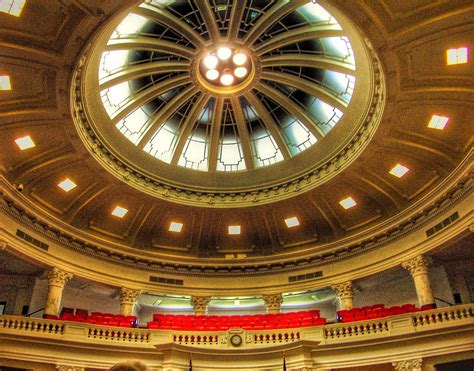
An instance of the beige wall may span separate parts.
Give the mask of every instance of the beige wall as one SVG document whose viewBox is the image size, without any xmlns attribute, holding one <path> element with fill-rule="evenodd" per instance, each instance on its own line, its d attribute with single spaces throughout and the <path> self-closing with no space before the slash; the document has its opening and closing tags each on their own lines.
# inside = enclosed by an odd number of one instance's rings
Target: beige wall
<svg viewBox="0 0 474 371">
<path fill-rule="evenodd" d="M 23 306 L 30 304 L 30 299 L 34 282 L 34 278 L 26 276 L 16 275 L 0 275 L 0 301 L 5 301 L 6 303 L 5 314 L 13 314 L 17 315 L 21 314 Z M 31 306 L 30 311 L 31 313 Z"/>
</svg>

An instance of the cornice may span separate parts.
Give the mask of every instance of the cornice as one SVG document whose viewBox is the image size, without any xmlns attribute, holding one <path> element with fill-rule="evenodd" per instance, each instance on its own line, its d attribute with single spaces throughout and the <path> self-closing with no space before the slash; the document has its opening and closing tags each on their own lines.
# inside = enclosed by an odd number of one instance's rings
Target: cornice
<svg viewBox="0 0 474 371">
<path fill-rule="evenodd" d="M 26 200 L 15 197 L 15 192 L 5 178 L 0 178 L 0 210 L 25 226 L 64 247 L 108 262 L 146 271 L 196 276 L 231 276 L 243 274 L 270 274 L 303 270 L 338 261 L 385 246 L 418 230 L 429 223 L 446 210 L 464 199 L 472 193 L 472 163 L 473 151 L 471 151 L 456 170 L 432 192 L 406 210 L 390 220 L 367 231 L 363 235 L 350 237 L 322 246 L 316 246 L 297 253 L 267 257 L 257 257 L 231 263 L 222 259 L 202 259 L 187 257 L 176 257 L 173 262 L 170 257 L 138 251 L 130 251 L 133 249 L 116 247 L 95 241 L 84 233 L 56 220 L 51 220 L 32 204 L 28 204 Z"/>
<path fill-rule="evenodd" d="M 106 146 L 101 139 L 95 127 L 93 116 L 88 110 L 85 98 L 87 94 L 85 90 L 87 65 L 93 51 L 91 45 L 86 49 L 76 66 L 73 75 L 71 89 L 71 106 L 73 122 L 82 141 L 89 152 L 103 167 L 118 179 L 145 193 L 161 199 L 187 205 L 206 207 L 243 207 L 269 203 L 293 197 L 315 188 L 327 181 L 348 167 L 369 144 L 380 122 L 385 107 L 385 81 L 381 63 L 374 48 L 368 39 L 364 37 L 363 41 L 371 66 L 371 79 L 373 82 L 367 107 L 357 108 L 363 113 L 357 130 L 325 162 L 317 164 L 298 174 L 278 184 L 253 188 L 233 190 L 203 191 L 190 185 L 178 184 L 157 175 L 146 172 L 133 165 L 120 155 Z"/>
</svg>

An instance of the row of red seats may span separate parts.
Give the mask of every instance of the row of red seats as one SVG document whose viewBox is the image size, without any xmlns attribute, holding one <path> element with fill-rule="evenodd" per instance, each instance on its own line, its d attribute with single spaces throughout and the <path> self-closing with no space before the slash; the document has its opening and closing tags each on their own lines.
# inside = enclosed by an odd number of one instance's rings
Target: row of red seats
<svg viewBox="0 0 474 371">
<path fill-rule="evenodd" d="M 246 330 L 276 329 L 306 327 L 326 324 L 325 318 L 320 318 L 318 310 L 297 312 L 272 314 L 246 315 L 218 316 L 173 315 L 169 314 L 153 314 L 153 321 L 148 322 L 148 328 L 155 329 L 166 329 L 195 331 L 225 331 L 231 328 L 241 328 Z"/>
<path fill-rule="evenodd" d="M 97 312 L 93 312 L 89 315 L 88 311 L 83 309 L 76 309 L 64 307 L 61 312 L 59 319 L 63 320 L 79 322 L 83 322 L 95 324 L 111 326 L 124 327 L 130 328 L 133 327 L 137 327 L 137 320 L 136 316 L 127 316 L 108 313 Z"/>
<path fill-rule="evenodd" d="M 359 308 L 353 308 L 349 310 L 341 310 L 337 312 L 337 318 L 339 322 L 349 322 L 380 318 L 389 316 L 415 312 L 421 311 L 412 304 L 405 304 L 401 306 L 392 306 L 388 308 L 385 308 L 384 304 L 376 304 L 371 306 L 366 306 Z M 428 309 L 433 309 L 428 307 L 420 309 L 423 310 Z"/>
</svg>

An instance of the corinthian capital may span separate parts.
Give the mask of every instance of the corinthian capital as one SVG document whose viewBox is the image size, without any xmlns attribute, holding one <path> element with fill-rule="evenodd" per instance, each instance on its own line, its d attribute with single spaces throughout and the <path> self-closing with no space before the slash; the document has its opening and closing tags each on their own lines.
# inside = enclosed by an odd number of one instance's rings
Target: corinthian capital
<svg viewBox="0 0 474 371">
<path fill-rule="evenodd" d="M 73 277 L 73 274 L 68 272 L 63 271 L 56 267 L 54 267 L 48 272 L 47 277 L 50 286 L 57 286 L 64 287 L 67 282 Z"/>
<path fill-rule="evenodd" d="M 354 294 L 353 292 L 353 288 L 352 281 L 348 281 L 341 283 L 332 285 L 332 289 L 335 290 L 336 294 L 339 298 L 345 298 L 350 297 L 352 298 Z"/>
<path fill-rule="evenodd" d="M 138 295 L 141 293 L 141 290 L 126 288 L 127 287 L 122 287 L 120 291 L 120 296 L 119 296 L 121 305 L 122 304 L 129 304 L 133 305 L 136 303 Z"/>
<path fill-rule="evenodd" d="M 411 360 L 406 360 L 395 362 L 392 363 L 392 365 L 396 371 L 421 371 L 422 361 L 422 359 L 409 359 Z"/>
<path fill-rule="evenodd" d="M 207 309 L 209 304 L 211 300 L 211 296 L 193 296 L 191 299 L 191 303 L 194 309 L 196 315 L 204 315 L 207 313 Z"/>
<path fill-rule="evenodd" d="M 419 255 L 412 259 L 402 263 L 402 267 L 409 271 L 409 273 L 413 276 L 422 273 L 428 273 L 428 270 L 431 265 L 432 261 L 430 257 L 422 255 Z"/>
<path fill-rule="evenodd" d="M 281 305 L 283 301 L 283 298 L 281 294 L 272 294 L 268 295 L 263 295 L 262 297 L 264 301 L 264 303 L 268 313 L 278 313 L 280 310 Z"/>
</svg>

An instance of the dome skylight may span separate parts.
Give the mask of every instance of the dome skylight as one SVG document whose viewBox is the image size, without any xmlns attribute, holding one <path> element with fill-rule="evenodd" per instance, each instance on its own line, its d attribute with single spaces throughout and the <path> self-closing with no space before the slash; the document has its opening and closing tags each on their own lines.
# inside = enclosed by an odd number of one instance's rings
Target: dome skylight
<svg viewBox="0 0 474 371">
<path fill-rule="evenodd" d="M 251 12 L 249 2 L 238 3 L 245 8 L 240 21 L 220 21 L 217 9 L 208 8 L 214 19 L 203 19 L 200 11 L 188 12 L 187 2 L 193 3 L 192 9 L 201 9 L 198 0 L 180 2 L 146 1 L 135 8 L 113 31 L 103 52 L 99 67 L 100 96 L 112 125 L 137 147 L 165 163 L 197 170 L 213 172 L 250 170 L 271 165 L 296 156 L 322 140 L 343 116 L 351 99 L 355 84 L 355 64 L 351 46 L 336 19 L 318 4 L 286 5 L 288 12 L 270 24 L 265 23 L 258 12 Z M 283 6 L 278 0 L 272 7 Z M 223 35 L 227 35 L 223 44 Z"/>
</svg>

